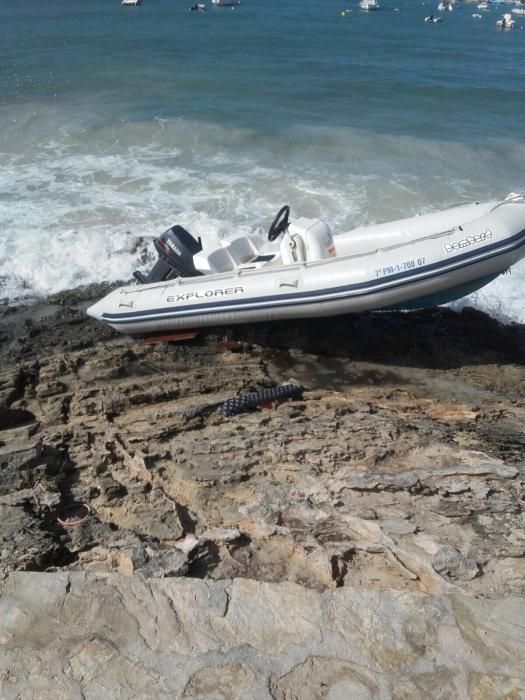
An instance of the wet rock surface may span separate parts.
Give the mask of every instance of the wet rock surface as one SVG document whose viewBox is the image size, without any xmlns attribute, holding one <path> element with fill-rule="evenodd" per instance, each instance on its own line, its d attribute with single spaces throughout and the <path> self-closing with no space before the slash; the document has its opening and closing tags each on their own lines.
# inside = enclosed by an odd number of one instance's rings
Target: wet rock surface
<svg viewBox="0 0 525 700">
<path fill-rule="evenodd" d="M 513 655 L 524 655 L 525 540 L 523 507 L 525 495 L 525 327 L 503 325 L 474 310 L 375 314 L 314 321 L 212 329 L 183 344 L 148 344 L 123 337 L 85 317 L 86 302 L 101 289 L 81 290 L 36 308 L 0 308 L 0 569 L 8 609 L 0 634 L 14 664 L 29 643 L 17 627 L 32 616 L 31 586 L 55 590 L 42 615 L 52 615 L 53 605 L 73 605 L 70 590 L 94 626 L 95 608 L 118 600 L 124 620 L 139 586 L 142 622 L 129 622 L 134 641 L 92 631 L 71 655 L 55 697 L 101 697 L 101 688 L 141 657 L 144 689 L 134 686 L 134 697 L 148 697 L 148 684 L 156 684 L 155 697 L 315 697 L 522 697 L 524 683 L 523 666 L 512 663 Z M 226 643 L 207 617 L 197 646 L 198 629 L 180 631 L 166 653 L 174 667 L 171 677 L 154 657 L 149 635 L 166 636 L 169 623 L 146 621 L 159 600 L 158 619 L 178 595 L 203 595 L 204 609 L 231 605 L 231 588 L 253 591 L 250 629 L 227 629 L 238 641 Z M 303 386 L 303 397 L 226 418 L 216 410 L 227 398 L 276 385 L 292 378 Z M 284 651 L 261 650 L 249 635 L 257 634 L 260 597 L 276 599 L 270 638 L 280 639 L 287 624 L 281 609 L 287 600 L 296 615 L 295 629 L 279 643 Z M 505 659 L 497 673 L 497 654 L 478 630 L 484 607 L 506 611 L 485 621 L 504 648 Z M 72 620 L 67 622 L 48 653 L 69 654 L 75 633 Z M 0 669 L 1 697 L 16 697 L 20 690 L 7 669 Z M 462 646 L 454 663 L 446 635 Z M 382 635 L 391 635 L 396 650 L 383 651 Z M 374 623 L 361 611 L 384 610 Z M 326 606 L 322 620 L 312 617 L 316 606 Z M 47 669 L 47 652 L 41 652 L 37 662 Z M 28 636 L 44 634 L 30 624 Z M 20 588 L 28 598 L 12 597 Z M 15 631 L 4 627 L 12 617 Z"/>
</svg>

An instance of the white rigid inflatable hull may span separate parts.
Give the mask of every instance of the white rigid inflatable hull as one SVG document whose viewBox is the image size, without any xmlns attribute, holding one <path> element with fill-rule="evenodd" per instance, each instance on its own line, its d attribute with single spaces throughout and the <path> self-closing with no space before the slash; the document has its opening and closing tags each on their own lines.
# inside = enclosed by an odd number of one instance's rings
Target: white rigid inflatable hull
<svg viewBox="0 0 525 700">
<path fill-rule="evenodd" d="M 419 308 L 460 298 L 489 282 L 525 256 L 525 199 L 517 197 L 511 201 L 474 204 L 404 220 L 360 228 L 335 237 L 337 257 L 311 262 L 272 266 L 173 280 L 151 284 L 125 286 L 114 291 L 88 309 L 89 314 L 121 332 L 129 334 L 146 334 L 219 325 L 334 315 L 392 308 Z"/>
</svg>

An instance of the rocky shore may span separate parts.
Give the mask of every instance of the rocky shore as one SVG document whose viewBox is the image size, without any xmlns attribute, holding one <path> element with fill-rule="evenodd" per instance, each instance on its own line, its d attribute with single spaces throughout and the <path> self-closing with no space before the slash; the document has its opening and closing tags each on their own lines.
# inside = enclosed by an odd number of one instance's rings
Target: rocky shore
<svg viewBox="0 0 525 700">
<path fill-rule="evenodd" d="M 38 307 L 0 307 L 0 697 L 5 698 L 210 698 L 525 698 L 525 397 L 525 326 L 502 324 L 473 309 L 395 313 L 207 330 L 190 342 L 149 344 L 123 337 L 85 317 L 85 306 L 102 291 L 96 286 L 61 295 Z M 228 398 L 292 379 L 303 387 L 302 398 L 226 418 L 216 410 Z"/>
</svg>

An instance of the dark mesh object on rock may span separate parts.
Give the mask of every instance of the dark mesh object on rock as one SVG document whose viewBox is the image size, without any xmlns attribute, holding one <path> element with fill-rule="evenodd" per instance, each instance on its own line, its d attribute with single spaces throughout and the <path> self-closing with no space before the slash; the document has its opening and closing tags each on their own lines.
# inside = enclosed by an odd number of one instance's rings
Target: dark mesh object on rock
<svg viewBox="0 0 525 700">
<path fill-rule="evenodd" d="M 272 388 L 266 388 L 256 392 L 251 392 L 228 400 L 218 408 L 220 414 L 227 417 L 256 408 L 257 406 L 271 401 L 280 400 L 291 398 L 296 399 L 301 397 L 303 388 L 296 384 L 290 383 Z"/>
</svg>

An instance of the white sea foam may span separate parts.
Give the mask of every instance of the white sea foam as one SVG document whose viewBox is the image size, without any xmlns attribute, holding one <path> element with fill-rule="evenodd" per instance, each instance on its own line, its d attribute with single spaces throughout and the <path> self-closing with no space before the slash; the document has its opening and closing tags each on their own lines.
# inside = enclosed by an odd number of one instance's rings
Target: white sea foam
<svg viewBox="0 0 525 700">
<path fill-rule="evenodd" d="M 92 281 L 127 279 L 140 264 L 136 244 L 137 236 L 149 241 L 173 223 L 180 223 L 211 245 L 233 233 L 255 234 L 263 244 L 265 231 L 276 210 L 284 203 L 291 204 L 292 214 L 326 218 L 336 233 L 364 223 L 387 220 L 476 200 L 502 197 L 512 190 L 525 190 L 525 144 L 520 141 L 491 141 L 480 146 L 378 134 L 349 128 L 296 128 L 269 136 L 246 129 L 228 129 L 207 123 L 178 120 L 156 120 L 145 123 L 122 122 L 113 126 L 97 125 L 96 114 L 80 115 L 72 108 L 27 106 L 0 110 L 4 130 L 0 137 L 0 152 L 3 166 L 0 172 L 0 298 L 35 298 Z M 504 320 L 525 322 L 523 295 L 525 268 L 523 263 L 466 301 Z"/>
</svg>

